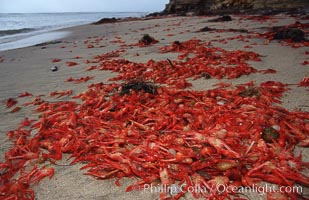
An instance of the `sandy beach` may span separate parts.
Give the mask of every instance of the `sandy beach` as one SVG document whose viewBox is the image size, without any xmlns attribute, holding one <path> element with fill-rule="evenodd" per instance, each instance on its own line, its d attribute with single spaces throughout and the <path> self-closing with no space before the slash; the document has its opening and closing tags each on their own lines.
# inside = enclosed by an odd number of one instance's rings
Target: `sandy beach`
<svg viewBox="0 0 309 200">
<path fill-rule="evenodd" d="M 216 29 L 246 29 L 251 32 L 267 32 L 267 27 L 288 25 L 297 22 L 308 23 L 309 21 L 281 14 L 275 16 L 271 19 L 263 21 L 247 20 L 240 16 L 232 16 L 233 20 L 228 22 L 208 22 L 212 17 L 173 17 L 97 25 L 85 25 L 60 30 L 70 32 L 70 35 L 56 42 L 24 48 L 0 52 L 0 56 L 3 60 L 0 64 L 0 102 L 3 102 L 8 98 L 17 98 L 17 106 L 21 107 L 20 111 L 12 113 L 3 103 L 0 104 L 0 161 L 4 160 L 4 153 L 12 147 L 12 141 L 8 140 L 6 134 L 10 130 L 16 129 L 24 118 L 37 119 L 39 114 L 32 111 L 36 106 L 21 106 L 27 102 L 32 101 L 34 97 L 18 98 L 20 94 L 26 91 L 36 96 L 43 95 L 42 99 L 54 102 L 72 100 L 72 96 L 76 95 L 86 90 L 89 84 L 98 82 L 109 83 L 108 79 L 117 76 L 115 72 L 94 70 L 87 71 L 87 67 L 97 64 L 90 63 L 86 64 L 85 60 L 91 60 L 96 55 L 124 49 L 119 58 L 124 58 L 134 62 L 146 63 L 151 59 L 156 61 L 169 59 L 176 60 L 179 53 L 160 53 L 159 48 L 170 45 L 175 41 L 181 42 L 196 38 L 206 42 L 211 40 L 211 46 L 218 47 L 228 50 L 243 50 L 256 52 L 261 55 L 262 62 L 248 62 L 252 67 L 258 70 L 274 69 L 277 73 L 254 73 L 233 79 L 186 79 L 194 85 L 189 90 L 207 90 L 216 87 L 213 85 L 222 82 L 238 85 L 253 81 L 257 84 L 268 81 L 279 81 L 289 85 L 290 90 L 284 93 L 281 106 L 291 111 L 298 110 L 309 113 L 309 98 L 308 87 L 297 86 L 304 77 L 309 77 L 309 65 L 303 65 L 304 61 L 309 61 L 308 47 L 293 48 L 277 41 L 270 41 L 260 38 L 253 38 L 243 41 L 227 39 L 240 35 L 245 35 L 249 33 L 229 32 L 196 32 L 206 26 Z M 70 166 L 56 166 L 46 162 L 44 165 L 55 168 L 55 174 L 51 179 L 46 178 L 34 186 L 35 196 L 37 200 L 66 199 L 95 199 L 99 200 L 116 199 L 159 199 L 159 193 L 147 191 L 139 191 L 125 192 L 126 187 L 138 179 L 132 178 L 125 178 L 120 181 L 121 187 L 116 186 L 113 179 L 109 180 L 97 180 L 91 176 L 83 175 L 84 171 L 79 169 L 84 165 L 80 163 Z M 160 42 L 150 46 L 144 47 L 132 46 L 145 34 L 149 34 Z M 58 98 L 50 97 L 51 91 L 72 90 L 74 95 Z M 94 78 L 84 83 L 75 84 L 71 82 L 66 82 L 68 77 L 78 78 L 87 76 Z M 295 153 L 303 152 L 303 161 L 309 162 L 309 153 L 307 148 L 300 148 L 296 147 Z M 68 165 L 71 161 L 66 154 L 58 164 Z M 247 195 L 252 199 L 265 199 L 265 196 L 252 193 Z M 68 67 L 66 62 L 77 62 L 76 66 Z M 50 70 L 52 66 L 57 66 L 58 70 L 54 72 Z M 192 195 L 188 194 L 182 199 L 192 199 Z M 52 62 L 54 58 L 61 60 L 58 62 Z"/>
</svg>

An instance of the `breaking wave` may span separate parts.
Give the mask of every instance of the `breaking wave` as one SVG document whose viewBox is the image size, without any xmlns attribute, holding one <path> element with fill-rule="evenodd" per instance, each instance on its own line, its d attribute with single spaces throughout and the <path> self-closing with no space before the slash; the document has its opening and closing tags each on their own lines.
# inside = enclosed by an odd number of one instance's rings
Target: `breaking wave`
<svg viewBox="0 0 309 200">
<path fill-rule="evenodd" d="M 24 33 L 30 32 L 35 30 L 37 29 L 29 28 L 23 28 L 21 29 L 5 30 L 0 30 L 0 36 L 11 35 L 15 34 Z"/>
</svg>

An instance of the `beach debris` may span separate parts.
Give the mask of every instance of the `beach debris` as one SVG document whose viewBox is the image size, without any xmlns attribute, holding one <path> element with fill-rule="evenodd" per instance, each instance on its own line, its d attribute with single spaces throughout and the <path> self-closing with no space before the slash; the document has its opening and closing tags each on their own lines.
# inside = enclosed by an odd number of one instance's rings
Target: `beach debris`
<svg viewBox="0 0 309 200">
<path fill-rule="evenodd" d="M 268 69 L 264 70 L 259 70 L 260 73 L 267 74 L 272 74 L 277 73 L 277 71 L 273 69 Z"/>
<path fill-rule="evenodd" d="M 244 97 L 256 97 L 260 96 L 260 91 L 258 87 L 256 87 L 250 86 L 246 88 L 238 94 L 241 96 Z"/>
<path fill-rule="evenodd" d="M 73 66 L 78 65 L 78 63 L 70 61 L 68 61 L 67 60 L 66 65 L 69 67 Z"/>
<path fill-rule="evenodd" d="M 68 96 L 72 95 L 73 91 L 71 90 L 62 90 L 60 91 L 54 91 L 50 93 L 50 95 L 51 97 L 56 96 L 58 98 L 62 97 L 63 96 Z"/>
<path fill-rule="evenodd" d="M 39 105 L 43 103 L 45 101 L 40 97 L 46 96 L 44 95 L 40 95 L 36 96 L 32 101 L 27 102 L 21 105 L 25 106 L 34 105 Z"/>
<path fill-rule="evenodd" d="M 34 196 L 34 191 L 30 189 L 33 185 L 39 182 L 44 178 L 47 177 L 51 178 L 52 177 L 54 173 L 54 169 L 52 168 L 47 168 L 45 167 L 39 168 L 35 165 L 30 172 L 26 172 L 26 170 L 22 170 L 19 177 L 13 182 L 15 183 L 5 183 L 5 187 L 9 187 L 10 191 L 10 195 L 8 196 L 9 198 L 4 198 L 7 199 L 13 199 L 11 198 L 20 199 L 35 199 Z M 15 161 L 20 164 L 22 162 L 18 161 L 24 158 L 19 157 L 11 157 L 12 162 Z M 0 167 L 4 170 L 5 170 L 12 166 L 10 166 L 4 165 Z M 29 152 L 27 156 L 25 157 L 30 157 L 30 155 L 36 155 Z M 5 173 L 4 175 L 6 176 L 9 174 Z M 21 151 L 24 149 L 18 149 Z M 4 195 L 4 197 L 6 197 L 6 195 Z"/>
<path fill-rule="evenodd" d="M 125 43 L 126 42 L 122 40 L 121 36 L 117 35 L 114 36 L 115 39 L 109 42 L 114 43 L 122 44 L 121 45 L 122 47 L 126 46 Z"/>
<path fill-rule="evenodd" d="M 260 23 L 262 22 L 266 22 L 270 21 L 275 22 L 273 21 L 277 19 L 278 18 L 274 15 L 269 15 L 265 14 L 267 15 L 263 14 L 265 15 L 254 15 L 244 16 L 240 19 L 243 20 L 252 20 Z"/>
<path fill-rule="evenodd" d="M 132 81 L 128 81 L 128 82 L 121 85 L 119 94 L 122 95 L 128 94 L 129 96 L 131 93 L 131 91 L 133 91 L 137 92 L 142 90 L 146 93 L 155 94 L 157 93 L 157 87 L 154 83 L 142 81 L 143 80 L 130 80 Z"/>
<path fill-rule="evenodd" d="M 235 29 L 231 28 L 227 29 L 222 29 L 210 28 L 207 26 L 203 28 L 196 32 L 205 32 L 214 31 L 219 33 L 226 32 L 235 32 L 244 33 L 248 33 L 250 32 L 246 29 Z"/>
<path fill-rule="evenodd" d="M 173 63 L 173 61 L 171 61 L 168 57 L 167 60 L 171 66 L 171 67 L 175 67 Z"/>
<path fill-rule="evenodd" d="M 18 97 L 20 98 L 24 97 L 33 96 L 31 93 L 27 92 L 25 92 L 21 93 Z"/>
<path fill-rule="evenodd" d="M 138 45 L 139 46 L 147 46 L 158 43 L 159 41 L 156 40 L 148 34 L 144 34 L 146 35 L 142 35 L 144 36 L 139 40 Z"/>
<path fill-rule="evenodd" d="M 23 121 L 20 123 L 19 128 L 22 128 L 29 127 L 32 123 L 33 122 L 37 120 L 29 120 L 28 116 L 27 118 L 26 116 Z"/>
<path fill-rule="evenodd" d="M 52 61 L 54 63 L 62 61 L 60 60 L 62 59 L 54 58 Z"/>
<path fill-rule="evenodd" d="M 73 82 L 77 84 L 78 83 L 84 83 L 90 80 L 94 79 L 94 77 L 92 76 L 85 76 L 87 77 L 74 78 L 70 77 L 66 79 L 68 80 L 65 81 L 69 82 Z"/>
<path fill-rule="evenodd" d="M 117 19 L 113 17 L 114 18 L 103 18 L 98 21 L 92 24 L 97 25 L 111 23 L 115 23 L 119 21 Z"/>
<path fill-rule="evenodd" d="M 211 185 L 224 184 L 228 187 L 238 185 L 257 184 L 262 181 L 281 185 L 309 185 L 309 176 L 302 174 L 302 169 L 309 168 L 293 152 L 296 145 L 308 139 L 309 135 L 307 123 L 309 113 L 297 111 L 291 112 L 273 104 L 278 101 L 284 91 L 284 84 L 277 82 L 266 82 L 256 86 L 252 82 L 227 89 L 220 88 L 203 91 L 180 90 L 166 86 L 156 87 L 156 94 L 151 83 L 132 81 L 131 83 L 91 84 L 87 90 L 76 97 L 81 101 L 41 102 L 34 111 L 42 113 L 36 121 L 24 120 L 18 129 L 7 132 L 8 137 L 13 140 L 15 145 L 6 154 L 4 162 L 0 164 L 0 180 L 4 185 L 0 194 L 2 198 L 13 197 L 20 198 L 26 195 L 34 198 L 31 187 L 46 177 L 51 178 L 55 172 L 53 168 L 38 168 L 36 164 L 31 171 L 23 169 L 27 163 L 43 163 L 47 161 L 54 163 L 62 158 L 63 153 L 70 154 L 73 159 L 71 165 L 83 162 L 82 170 L 86 170 L 85 174 L 98 179 L 116 178 L 116 185 L 122 177 L 136 177 L 140 179 L 126 188 L 128 192 L 155 182 L 163 184 L 167 187 L 179 187 L 184 183 L 193 187 L 205 184 L 205 198 L 212 196 L 217 199 L 222 197 L 226 198 L 237 197 L 239 193 L 211 190 Z M 259 97 L 249 95 L 243 96 L 238 95 L 247 87 L 257 88 L 260 92 Z M 184 189 L 182 193 L 172 194 L 161 191 L 160 196 L 179 198 L 189 191 Z M 298 193 L 288 193 L 292 200 L 301 198 Z M 18 181 L 28 184 L 19 188 Z M 119 91 L 125 90 L 125 94 L 120 95 Z M 31 135 L 30 131 L 36 131 L 36 135 Z"/>
<path fill-rule="evenodd" d="M 93 36 L 95 37 L 88 37 L 88 39 L 84 41 L 85 46 L 86 48 L 90 48 L 105 47 L 99 43 L 103 40 L 104 37 L 99 37 Z M 94 40 L 91 40 L 92 39 Z"/>
<path fill-rule="evenodd" d="M 212 31 L 215 29 L 211 28 L 210 28 L 207 26 L 203 28 L 198 31 L 199 32 L 205 32 Z"/>
<path fill-rule="evenodd" d="M 10 113 L 14 113 L 20 111 L 22 108 L 18 106 L 16 107 L 10 111 Z"/>
<path fill-rule="evenodd" d="M 98 63 L 102 60 L 108 60 L 110 59 L 119 57 L 125 50 L 121 49 L 122 50 L 118 50 L 109 52 L 99 55 L 94 56 L 94 59 L 92 60 L 87 60 L 89 59 L 85 60 L 86 65 L 87 64 L 92 63 Z"/>
<path fill-rule="evenodd" d="M 304 31 L 301 30 L 297 28 L 284 28 L 276 31 L 273 37 L 273 39 L 277 40 L 281 40 L 290 39 L 294 42 L 300 42 L 305 40 L 305 35 Z"/>
<path fill-rule="evenodd" d="M 211 75 L 206 72 L 202 72 L 200 76 L 205 79 L 211 79 Z"/>
<path fill-rule="evenodd" d="M 230 79 L 237 78 L 243 75 L 260 72 L 249 65 L 246 61 L 261 61 L 260 56 L 254 52 L 238 50 L 229 51 L 216 47 L 212 47 L 206 42 L 194 39 L 182 42 L 176 41 L 169 46 L 160 48 L 161 53 L 172 52 L 180 53 L 178 57 L 185 61 L 174 61 L 164 60 L 158 61 L 150 60 L 146 63 L 137 63 L 123 59 L 105 59 L 105 56 L 95 56 L 95 62 L 100 64 L 97 67 L 98 70 L 109 70 L 120 73 L 115 77 L 108 80 L 115 81 L 124 80 L 126 81 L 133 80 L 137 77 L 143 77 L 143 80 L 148 81 L 153 81 L 160 84 L 167 84 L 174 87 L 178 87 L 179 89 L 192 86 L 192 84 L 185 79 L 190 78 L 196 79 L 201 78 L 203 74 L 207 73 L 213 78 L 219 79 L 226 78 Z M 90 64 L 93 61 L 89 61 Z"/>
<path fill-rule="evenodd" d="M 175 46 L 180 48 L 182 44 L 180 41 L 174 41 L 172 44 L 172 46 Z M 180 50 L 180 49 L 179 48 L 179 50 Z"/>
<path fill-rule="evenodd" d="M 50 68 L 52 72 L 54 72 L 58 71 L 58 67 L 57 66 L 53 66 Z"/>
<path fill-rule="evenodd" d="M 223 16 L 216 18 L 208 20 L 210 22 L 223 22 L 232 21 L 232 17 L 228 15 L 223 15 Z"/>
<path fill-rule="evenodd" d="M 284 42 L 280 43 L 283 45 L 290 46 L 294 48 L 305 47 L 303 46 L 307 47 L 309 46 L 309 42 L 305 37 L 305 33 L 308 29 L 309 28 L 309 24 L 303 24 L 299 22 L 294 22 L 296 23 L 285 26 L 280 26 L 274 27 L 269 31 L 262 34 L 257 34 L 257 37 L 262 38 L 264 38 L 270 41 L 273 40 L 280 40 Z"/>
<path fill-rule="evenodd" d="M 227 29 L 216 29 L 216 32 L 234 32 L 245 33 L 249 33 L 249 30 L 245 29 L 239 29 L 229 28 Z"/>
<path fill-rule="evenodd" d="M 90 71 L 98 68 L 97 67 L 97 66 L 94 65 L 92 66 L 87 67 L 86 71 Z"/>
<path fill-rule="evenodd" d="M 16 104 L 17 104 L 17 100 L 13 98 L 10 98 L 6 100 L 5 103 L 7 108 L 11 108 L 12 107 Z"/>
<path fill-rule="evenodd" d="M 304 77 L 299 84 L 299 86 L 306 87 L 308 87 L 309 85 L 309 77 Z"/>
<path fill-rule="evenodd" d="M 209 45 L 210 43 L 195 39 L 182 42 L 176 41 L 170 45 L 159 49 L 163 53 L 171 52 L 178 53 L 181 60 L 168 60 L 158 61 L 150 60 L 146 63 L 136 63 L 128 60 L 117 58 L 121 52 L 113 52 L 95 56 L 84 63 L 98 63 L 86 69 L 109 70 L 120 73 L 117 77 L 109 79 L 123 83 L 114 82 L 109 84 L 98 83 L 90 84 L 87 90 L 66 101 L 46 101 L 38 97 L 22 106 L 31 105 L 35 107 L 34 111 L 40 114 L 36 120 L 24 119 L 16 129 L 8 131 L 6 136 L 13 141 L 13 146 L 5 154 L 4 160 L 0 162 L 0 199 L 35 199 L 32 187 L 46 177 L 52 178 L 56 171 L 51 167 L 37 167 L 44 165 L 52 165 L 61 160 L 64 153 L 69 154 L 72 159 L 71 165 L 78 163 L 83 164 L 82 170 L 86 170 L 85 174 L 101 180 L 115 178 L 115 184 L 120 185 L 120 178 L 133 177 L 140 179 L 126 188 L 127 192 L 144 187 L 145 184 L 157 183 L 166 188 L 183 188 L 176 192 L 160 191 L 160 199 L 179 199 L 190 191 L 185 185 L 195 188 L 203 188 L 203 193 L 191 191 L 194 198 L 217 199 L 237 199 L 241 194 L 223 190 L 212 190 L 219 185 L 229 188 L 254 186 L 262 182 L 276 184 L 280 186 L 309 185 L 309 176 L 302 171 L 308 170 L 309 166 L 302 160 L 301 155 L 293 155 L 296 145 L 309 146 L 308 112 L 290 111 L 279 106 L 281 96 L 288 90 L 287 85 L 280 82 L 268 81 L 258 85 L 253 82 L 233 86 L 229 83 L 218 83 L 216 88 L 204 91 L 185 90 L 192 84 L 186 81 L 187 78 L 235 78 L 252 73 L 275 73 L 273 69 L 257 70 L 248 65 L 248 61 L 261 61 L 260 55 L 250 51 L 234 50 L 230 51 Z M 280 197 L 300 200 L 302 194 L 291 192 L 266 194 L 270 198 Z M 94 78 L 88 76 L 79 78 L 67 78 L 68 82 L 82 83 Z M 72 94 L 72 90 L 50 92 L 50 96 L 59 97 Z M 309 77 L 305 77 L 302 82 L 307 86 Z M 17 102 L 15 99 L 11 99 L 12 108 Z"/>
<path fill-rule="evenodd" d="M 243 97 L 249 97 L 260 96 L 260 92 L 258 88 L 254 87 L 249 87 L 247 88 L 243 91 L 242 91 L 238 94 Z"/>
<path fill-rule="evenodd" d="M 273 141 L 277 141 L 280 135 L 279 132 L 272 127 L 267 127 L 265 128 L 264 128 L 262 132 L 262 136 L 261 136 L 263 140 L 267 143 L 273 143 Z"/>
<path fill-rule="evenodd" d="M 218 88 L 225 88 L 233 86 L 232 85 L 232 83 L 220 82 L 213 85 L 214 86 Z"/>
</svg>

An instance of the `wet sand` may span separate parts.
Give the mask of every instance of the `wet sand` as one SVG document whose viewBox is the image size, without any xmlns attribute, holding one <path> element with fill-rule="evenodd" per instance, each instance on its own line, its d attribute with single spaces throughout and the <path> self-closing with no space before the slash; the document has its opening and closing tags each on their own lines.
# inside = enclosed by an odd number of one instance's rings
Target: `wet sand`
<svg viewBox="0 0 309 200">
<path fill-rule="evenodd" d="M 84 60 L 91 59 L 96 55 L 120 49 L 119 43 L 111 42 L 116 40 L 115 36 L 120 36 L 126 45 L 135 43 L 145 34 L 149 34 L 159 41 L 156 45 L 141 48 L 129 46 L 125 47 L 126 51 L 119 56 L 135 62 L 146 62 L 150 59 L 157 60 L 176 59 L 178 54 L 173 53 L 163 54 L 159 53 L 159 47 L 170 45 L 174 41 L 184 41 L 195 38 L 205 41 L 213 40 L 218 34 L 222 39 L 247 33 L 228 32 L 218 33 L 197 33 L 196 31 L 206 26 L 214 28 L 244 28 L 249 30 L 262 32 L 266 30 L 259 27 L 281 26 L 294 23 L 297 19 L 279 15 L 275 21 L 270 20 L 256 23 L 249 20 L 239 20 L 236 16 L 232 22 L 219 23 L 207 22 L 210 17 L 184 17 L 168 18 L 97 25 L 85 25 L 62 30 L 70 31 L 71 35 L 55 43 L 0 52 L 0 57 L 5 59 L 0 65 L 0 101 L 16 97 L 23 92 L 27 91 L 36 96 L 41 95 L 46 95 L 45 99 L 53 101 L 66 100 L 71 100 L 71 97 L 63 97 L 59 99 L 48 97 L 51 92 L 57 90 L 73 90 L 73 96 L 84 91 L 90 83 L 105 82 L 117 74 L 106 71 L 85 71 L 92 64 L 85 64 Z M 295 48 L 280 45 L 277 41 L 273 41 L 268 44 L 262 39 L 254 38 L 247 42 L 242 42 L 235 40 L 231 40 L 224 44 L 219 41 L 213 41 L 212 45 L 229 50 L 240 49 L 257 52 L 262 55 L 262 61 L 249 63 L 255 68 L 261 70 L 270 68 L 278 71 L 274 74 L 265 74 L 257 73 L 231 80 L 201 79 L 190 81 L 193 85 L 192 90 L 205 90 L 215 87 L 211 85 L 221 82 L 230 82 L 234 85 L 254 81 L 258 83 L 272 80 L 290 84 L 298 84 L 305 76 L 309 76 L 308 64 L 304 67 L 301 63 L 309 59 L 309 55 L 304 55 L 308 48 Z M 125 192 L 125 188 L 137 179 L 121 179 L 121 187 L 116 187 L 113 180 L 96 180 L 92 177 L 83 175 L 83 171 L 79 170 L 81 163 L 71 166 L 54 166 L 55 173 L 52 179 L 45 178 L 39 184 L 34 187 L 36 198 L 40 200 L 59 199 L 159 199 L 159 193 L 138 191 Z M 6 137 L 6 132 L 17 128 L 19 123 L 26 117 L 37 119 L 37 114 L 31 111 L 35 108 L 31 106 L 11 114 L 4 104 L 0 104 L 0 160 L 4 160 L 4 153 L 13 145 Z M 291 85 L 290 90 L 284 94 L 282 106 L 290 110 L 296 109 L 309 112 L 309 99 L 308 88 Z M 68 77 L 84 77 L 93 75 L 95 78 L 86 83 L 76 84 L 69 83 L 65 81 Z M 303 160 L 309 162 L 308 149 L 297 149 L 296 152 L 303 151 Z M 18 98 L 18 105 L 31 101 L 34 97 Z M 263 195 L 251 193 L 249 199 L 265 199 Z M 72 61 L 80 64 L 73 67 L 67 67 L 65 62 Z M 69 164 L 70 160 L 63 158 L 59 164 Z M 49 69 L 53 66 L 57 66 L 59 71 L 53 72 Z M 61 59 L 60 63 L 52 63 L 53 58 Z M 183 199 L 192 199 L 192 195 L 187 194 Z M 87 48 L 91 41 L 95 48 Z M 95 40 L 104 37 L 96 43 Z M 253 48 L 243 48 L 247 45 Z M 88 40 L 88 45 L 84 42 Z M 304 20 L 300 22 L 309 22 Z"/>
</svg>

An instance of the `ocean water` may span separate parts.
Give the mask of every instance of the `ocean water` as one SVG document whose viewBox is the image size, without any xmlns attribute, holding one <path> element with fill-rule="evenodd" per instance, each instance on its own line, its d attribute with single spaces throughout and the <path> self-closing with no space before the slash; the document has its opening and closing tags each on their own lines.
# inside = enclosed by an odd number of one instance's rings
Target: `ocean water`
<svg viewBox="0 0 309 200">
<path fill-rule="evenodd" d="M 69 34 L 68 32 L 63 32 L 57 31 L 58 29 L 76 26 L 79 25 L 88 24 L 100 20 L 101 18 L 112 17 L 120 18 L 129 17 L 139 17 L 143 16 L 148 13 L 134 12 L 101 12 L 99 13 L 0 13 L 0 51 L 18 48 L 25 47 L 62 38 Z"/>
</svg>

